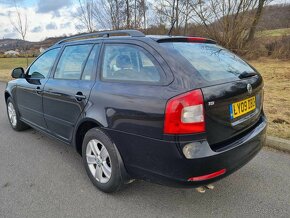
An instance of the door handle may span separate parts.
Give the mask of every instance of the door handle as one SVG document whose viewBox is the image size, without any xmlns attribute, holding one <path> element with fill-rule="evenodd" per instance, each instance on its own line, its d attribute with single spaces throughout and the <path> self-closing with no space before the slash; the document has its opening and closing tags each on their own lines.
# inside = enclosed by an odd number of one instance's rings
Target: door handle
<svg viewBox="0 0 290 218">
<path fill-rule="evenodd" d="M 75 96 L 75 97 L 77 101 L 81 101 L 87 98 L 86 97 L 85 95 L 84 95 L 80 92 L 78 92 Z"/>
<path fill-rule="evenodd" d="M 36 91 L 37 94 L 40 94 L 44 91 L 39 87 L 40 86 L 36 87 L 35 91 Z"/>
</svg>

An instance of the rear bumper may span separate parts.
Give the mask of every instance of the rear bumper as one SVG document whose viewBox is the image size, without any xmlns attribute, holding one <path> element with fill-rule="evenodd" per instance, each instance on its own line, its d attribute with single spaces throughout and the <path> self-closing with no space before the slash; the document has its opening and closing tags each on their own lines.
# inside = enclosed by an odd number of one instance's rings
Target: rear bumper
<svg viewBox="0 0 290 218">
<path fill-rule="evenodd" d="M 107 129 L 108 133 L 113 139 L 116 144 L 123 159 L 128 174 L 134 178 L 142 179 L 156 183 L 161 184 L 178 187 L 195 187 L 211 183 L 223 178 L 232 173 L 244 165 L 254 157 L 260 150 L 264 144 L 265 140 L 267 123 L 265 117 L 262 115 L 260 121 L 247 134 L 225 146 L 217 151 L 212 150 L 206 141 L 200 144 L 193 159 L 186 159 L 182 152 L 182 147 L 191 142 L 179 142 L 178 140 L 171 142 L 153 139 L 114 131 Z M 188 181 L 189 178 L 210 174 L 226 168 L 226 173 L 212 179 L 200 181 Z"/>
</svg>

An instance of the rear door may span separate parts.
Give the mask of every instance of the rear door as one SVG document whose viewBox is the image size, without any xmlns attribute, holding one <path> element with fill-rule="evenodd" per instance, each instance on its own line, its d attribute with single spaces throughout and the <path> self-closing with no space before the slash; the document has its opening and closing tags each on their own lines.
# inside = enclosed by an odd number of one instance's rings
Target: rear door
<svg viewBox="0 0 290 218">
<path fill-rule="evenodd" d="M 66 141 L 71 141 L 73 130 L 78 118 L 86 105 L 90 95 L 91 90 L 95 82 L 95 78 L 97 67 L 97 60 L 100 48 L 100 44 L 77 44 L 75 45 L 70 45 L 65 47 L 56 67 L 54 75 L 48 80 L 44 88 L 43 101 L 43 105 L 44 117 L 49 131 L 56 136 Z"/>
<path fill-rule="evenodd" d="M 100 61 L 100 79 L 95 85 L 91 94 L 90 99 L 94 102 L 96 102 L 94 111 L 99 111 L 92 116 L 98 118 L 100 113 L 102 114 L 101 119 L 106 118 L 108 128 L 124 132 L 155 138 L 161 138 L 163 134 L 164 109 L 167 100 L 171 94 L 170 87 L 166 85 L 172 82 L 172 75 L 169 68 L 158 53 L 150 46 L 142 42 L 135 40 L 128 40 L 124 41 L 118 40 L 104 40 L 102 51 L 102 57 Z"/>
</svg>

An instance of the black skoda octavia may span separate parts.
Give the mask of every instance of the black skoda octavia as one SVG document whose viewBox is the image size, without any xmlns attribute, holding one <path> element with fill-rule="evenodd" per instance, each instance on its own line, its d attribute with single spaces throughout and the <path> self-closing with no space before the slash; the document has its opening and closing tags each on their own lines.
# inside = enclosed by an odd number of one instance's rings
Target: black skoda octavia
<svg viewBox="0 0 290 218">
<path fill-rule="evenodd" d="M 73 146 L 82 156 L 86 171 L 93 184 L 104 192 L 114 192 L 133 179 L 141 179 L 165 185 L 181 187 L 199 187 L 212 183 L 234 172 L 253 158 L 264 144 L 267 124 L 263 109 L 263 80 L 259 73 L 243 60 L 211 40 L 197 37 L 169 36 L 146 36 L 141 32 L 133 30 L 123 30 L 94 33 L 68 38 L 57 43 L 38 57 L 25 71 L 21 68 L 14 69 L 12 73 L 13 80 L 8 83 L 5 93 L 8 117 L 13 129 L 19 131 L 31 127 Z"/>
</svg>

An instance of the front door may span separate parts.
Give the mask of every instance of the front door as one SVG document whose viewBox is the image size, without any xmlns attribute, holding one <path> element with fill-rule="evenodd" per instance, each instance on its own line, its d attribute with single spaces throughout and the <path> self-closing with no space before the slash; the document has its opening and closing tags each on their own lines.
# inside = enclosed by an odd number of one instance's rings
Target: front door
<svg viewBox="0 0 290 218">
<path fill-rule="evenodd" d="M 43 54 L 35 61 L 32 64 L 28 69 L 25 76 L 25 79 L 19 80 L 16 91 L 16 99 L 18 107 L 19 112 L 22 119 L 29 123 L 34 125 L 44 130 L 46 127 L 43 115 L 42 100 L 42 93 L 44 85 L 48 78 L 50 72 L 54 64 L 56 58 L 60 49 L 61 48 L 56 48 L 48 51 Z"/>
<path fill-rule="evenodd" d="M 66 46 L 59 60 L 54 74 L 47 82 L 44 88 L 43 103 L 45 120 L 48 128 L 51 133 L 65 141 L 71 141 L 74 127 L 80 115 L 87 103 L 89 98 L 90 92 L 94 84 L 97 67 L 96 61 L 99 53 L 99 45 L 89 44 L 82 44 L 80 45 L 72 45 Z"/>
</svg>

